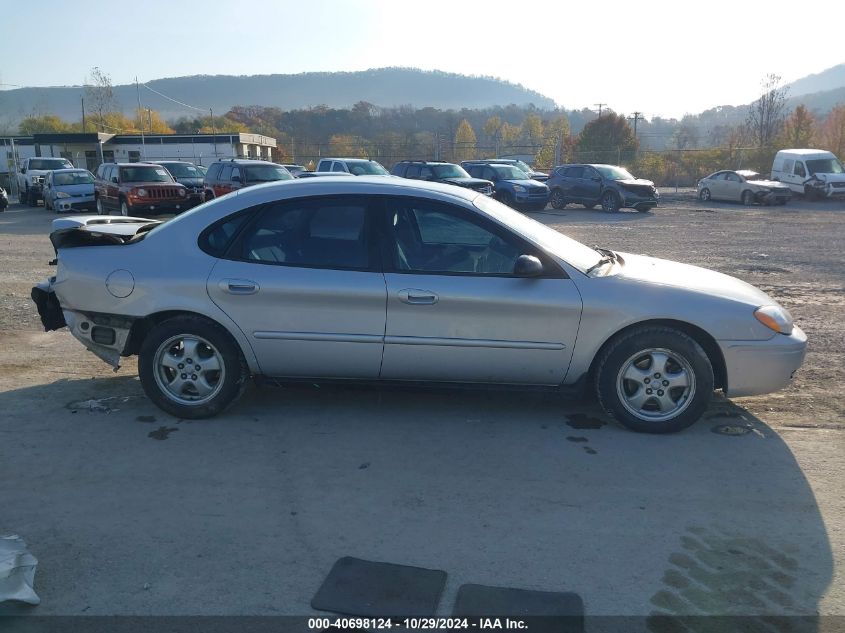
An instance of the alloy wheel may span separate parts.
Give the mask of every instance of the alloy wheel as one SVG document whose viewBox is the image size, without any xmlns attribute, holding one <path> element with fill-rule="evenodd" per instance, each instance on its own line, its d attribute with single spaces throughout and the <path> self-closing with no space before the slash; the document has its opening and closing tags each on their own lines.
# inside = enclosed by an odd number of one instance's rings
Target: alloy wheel
<svg viewBox="0 0 845 633">
<path fill-rule="evenodd" d="M 696 391 L 695 374 L 689 362 L 681 355 L 665 348 L 649 348 L 633 354 L 627 361 L 622 364 L 617 376 L 617 394 L 622 405 L 633 415 L 642 420 L 656 422 L 667 421 L 681 414 L 691 403 Z"/>
<path fill-rule="evenodd" d="M 153 368 L 155 380 L 162 394 L 174 402 L 183 405 L 199 405 L 209 401 L 218 393 L 224 384 L 225 366 L 220 352 L 204 338 L 194 335 L 180 334 L 166 340 L 156 349 Z"/>
</svg>

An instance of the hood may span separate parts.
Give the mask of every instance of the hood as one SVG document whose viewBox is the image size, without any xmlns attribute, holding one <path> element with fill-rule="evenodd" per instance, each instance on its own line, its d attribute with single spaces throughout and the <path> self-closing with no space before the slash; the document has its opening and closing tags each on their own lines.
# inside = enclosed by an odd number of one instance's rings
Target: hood
<svg viewBox="0 0 845 633">
<path fill-rule="evenodd" d="M 138 182 L 130 182 L 122 183 L 121 186 L 126 186 L 134 188 L 159 187 L 174 187 L 185 186 L 178 182 L 146 181 L 140 181 Z"/>
<path fill-rule="evenodd" d="M 549 188 L 544 183 L 531 179 L 507 179 L 504 181 L 514 184 L 522 185 L 522 186 L 530 188 Z"/>
<path fill-rule="evenodd" d="M 814 178 L 826 182 L 845 182 L 845 173 L 841 174 L 831 173 L 817 173 L 810 177 L 811 181 Z"/>
<path fill-rule="evenodd" d="M 770 180 L 748 180 L 747 184 L 755 185 L 768 188 L 788 188 L 788 185 L 781 182 Z"/>
<path fill-rule="evenodd" d="M 776 301 L 754 286 L 734 277 L 696 266 L 640 255 L 620 253 L 624 263 L 618 273 L 618 277 L 657 285 L 674 287 L 700 293 L 718 296 L 757 307 L 764 305 L 777 305 Z"/>
<path fill-rule="evenodd" d="M 654 182 L 649 180 L 643 179 L 635 178 L 633 179 L 618 180 L 614 181 L 622 185 L 648 186 L 654 187 Z"/>
<path fill-rule="evenodd" d="M 442 182 L 466 187 L 491 185 L 490 181 L 483 179 L 468 177 L 455 177 L 453 178 L 446 178 L 442 179 Z"/>
<path fill-rule="evenodd" d="M 203 177 L 176 177 L 177 183 L 181 184 L 187 187 L 197 187 L 203 185 Z"/>
<path fill-rule="evenodd" d="M 81 184 L 63 185 L 55 185 L 51 188 L 57 192 L 64 192 L 70 194 L 93 195 L 95 187 L 93 183 L 79 183 Z"/>
</svg>

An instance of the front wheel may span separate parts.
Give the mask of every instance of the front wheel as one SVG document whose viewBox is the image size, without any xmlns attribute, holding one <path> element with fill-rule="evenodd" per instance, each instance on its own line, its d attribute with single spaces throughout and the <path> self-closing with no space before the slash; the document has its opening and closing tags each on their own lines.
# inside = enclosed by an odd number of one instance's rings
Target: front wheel
<svg viewBox="0 0 845 633">
<path fill-rule="evenodd" d="M 563 195 L 563 191 L 556 189 L 552 191 L 550 199 L 551 206 L 555 209 L 559 210 L 563 209 L 567 206 L 567 202 Z"/>
<path fill-rule="evenodd" d="M 620 205 L 618 197 L 613 191 L 608 191 L 602 196 L 601 203 L 603 211 L 609 213 L 613 213 L 619 211 Z"/>
<path fill-rule="evenodd" d="M 653 326 L 640 328 L 618 338 L 609 345 L 599 360 L 596 384 L 599 400 L 606 412 L 614 417 L 624 426 L 634 431 L 650 433 L 668 433 L 680 431 L 696 422 L 709 404 L 714 385 L 713 368 L 704 350 L 694 339 L 680 331 L 666 327 Z"/>
<path fill-rule="evenodd" d="M 101 198 L 98 197 L 96 200 L 96 210 L 98 215 L 105 215 L 106 213 L 104 206 L 103 206 Z"/>
<path fill-rule="evenodd" d="M 711 200 L 711 193 L 709 189 L 707 188 L 702 188 L 700 192 L 699 193 L 699 200 L 706 202 Z"/>
<path fill-rule="evenodd" d="M 747 190 L 742 193 L 741 200 L 742 204 L 746 206 L 752 206 L 754 203 L 754 194 L 749 190 Z"/>
<path fill-rule="evenodd" d="M 201 317 L 182 316 L 166 320 L 153 328 L 143 341 L 139 354 L 139 376 L 145 393 L 160 408 L 176 417 L 194 419 L 214 416 L 233 403 L 243 391 L 248 371 L 237 344 L 222 327 Z"/>
<path fill-rule="evenodd" d="M 130 209 L 128 203 L 124 200 L 122 200 L 120 204 L 120 215 L 126 217 L 130 216 Z"/>
</svg>

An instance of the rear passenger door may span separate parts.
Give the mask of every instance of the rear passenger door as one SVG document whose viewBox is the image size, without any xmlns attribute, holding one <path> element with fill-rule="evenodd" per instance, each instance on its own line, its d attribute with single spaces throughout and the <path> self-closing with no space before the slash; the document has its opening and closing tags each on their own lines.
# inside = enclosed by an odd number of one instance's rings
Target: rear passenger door
<svg viewBox="0 0 845 633">
<path fill-rule="evenodd" d="M 226 229 L 224 222 L 214 229 L 236 236 L 221 255 L 207 282 L 208 293 L 212 300 L 236 322 L 252 345 L 262 372 L 269 376 L 299 377 L 377 378 L 381 364 L 386 313 L 386 289 L 374 237 L 370 199 L 366 196 L 335 196 L 324 198 L 275 202 L 256 209 L 242 228 Z M 213 246 L 217 240 L 212 231 L 205 239 Z"/>
</svg>

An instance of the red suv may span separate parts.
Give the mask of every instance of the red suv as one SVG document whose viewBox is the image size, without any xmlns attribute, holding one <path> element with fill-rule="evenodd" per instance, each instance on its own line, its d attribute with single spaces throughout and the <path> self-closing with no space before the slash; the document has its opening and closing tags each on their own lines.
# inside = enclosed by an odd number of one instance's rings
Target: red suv
<svg viewBox="0 0 845 633">
<path fill-rule="evenodd" d="M 175 181 L 165 167 L 155 164 L 137 162 L 139 163 L 103 163 L 97 170 L 95 184 L 95 201 L 98 214 L 108 216 L 114 209 L 124 216 L 137 215 L 144 212 L 159 213 L 178 213 L 192 206 L 186 188 Z"/>
<path fill-rule="evenodd" d="M 294 179 L 289 171 L 282 166 L 271 162 L 247 159 L 225 159 L 212 163 L 209 167 L 204 180 L 204 196 L 206 201 L 226 194 L 241 188 L 266 182 Z"/>
</svg>

